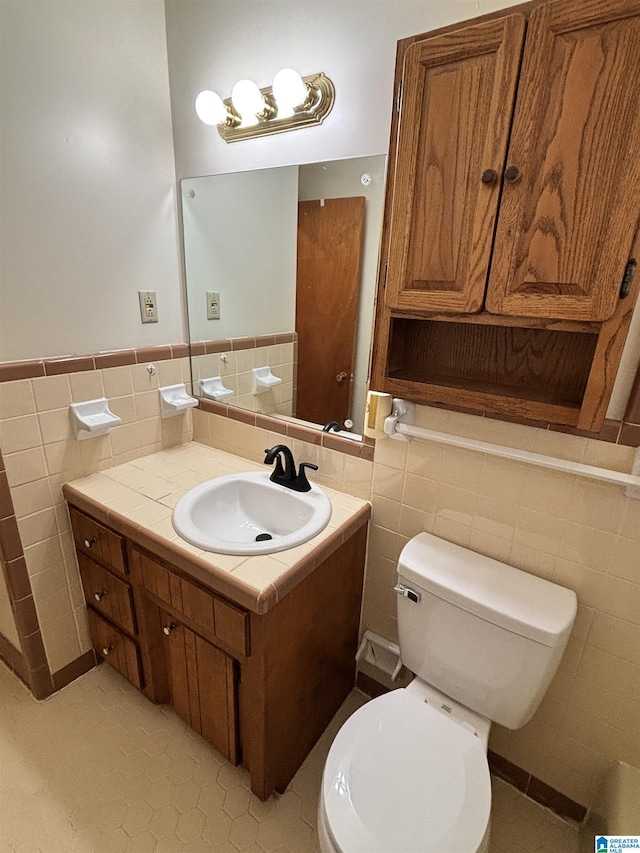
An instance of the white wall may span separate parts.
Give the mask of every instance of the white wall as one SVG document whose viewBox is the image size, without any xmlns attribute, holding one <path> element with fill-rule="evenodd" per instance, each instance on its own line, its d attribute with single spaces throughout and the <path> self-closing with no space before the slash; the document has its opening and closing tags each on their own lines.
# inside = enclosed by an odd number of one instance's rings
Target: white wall
<svg viewBox="0 0 640 853">
<path fill-rule="evenodd" d="M 396 44 L 398 39 L 508 6 L 509 0 L 312 0 L 166 0 L 170 81 L 178 178 L 184 177 L 386 153 L 388 149 Z M 336 84 L 336 100 L 333 110 L 321 126 L 227 145 L 215 130 L 199 122 L 193 107 L 195 98 L 202 89 L 213 89 L 226 99 L 236 81 L 247 76 L 261 86 L 269 85 L 278 69 L 290 65 L 304 75 L 322 71 Z"/>
<path fill-rule="evenodd" d="M 318 0 L 166 0 L 167 38 L 177 177 L 186 177 L 372 155 L 388 152 L 396 47 L 398 39 L 514 5 L 513 0 Z M 322 71 L 336 84 L 336 106 L 321 126 L 230 144 L 223 142 L 216 129 L 204 125 L 197 117 L 192 104 L 202 89 L 213 89 L 226 99 L 235 81 L 247 76 L 261 86 L 270 85 L 276 72 L 289 65 L 304 75 Z M 640 307 L 637 307 L 608 413 L 609 417 L 622 418 L 640 355 Z"/>
<path fill-rule="evenodd" d="M 190 333 L 192 341 L 198 341 L 262 335 L 293 331 L 295 327 L 296 243 L 298 204 L 298 170 L 296 166 L 273 170 L 258 170 L 239 174 L 219 175 L 181 181 L 184 241 Z M 207 320 L 206 291 L 220 292 L 220 320 Z"/>
<path fill-rule="evenodd" d="M 178 255 L 175 192 L 163 1 L 157 0 L 1 0 L 1 175 L 0 360 L 14 360 L 185 341 Z M 157 290 L 160 322 L 141 326 L 137 299 L 137 289 Z"/>
</svg>

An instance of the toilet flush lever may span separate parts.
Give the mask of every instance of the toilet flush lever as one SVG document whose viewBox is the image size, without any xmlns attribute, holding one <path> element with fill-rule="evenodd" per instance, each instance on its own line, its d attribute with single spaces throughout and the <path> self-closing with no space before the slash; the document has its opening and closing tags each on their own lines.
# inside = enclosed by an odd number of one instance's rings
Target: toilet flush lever
<svg viewBox="0 0 640 853">
<path fill-rule="evenodd" d="M 398 594 L 410 599 L 412 602 L 417 603 L 420 601 L 421 597 L 420 593 L 408 588 L 401 584 L 399 584 L 394 587 L 394 589 Z"/>
</svg>

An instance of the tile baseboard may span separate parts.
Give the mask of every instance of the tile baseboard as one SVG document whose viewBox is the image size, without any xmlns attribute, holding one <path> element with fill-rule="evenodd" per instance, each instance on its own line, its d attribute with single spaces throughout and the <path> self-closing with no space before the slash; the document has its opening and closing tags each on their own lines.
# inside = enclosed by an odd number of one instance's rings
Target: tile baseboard
<svg viewBox="0 0 640 853">
<path fill-rule="evenodd" d="M 90 649 L 78 658 L 56 672 L 52 674 L 54 692 L 60 690 L 82 675 L 94 668 L 97 663 L 96 656 L 94 650 Z"/>
<path fill-rule="evenodd" d="M 0 658 L 7 666 L 28 688 L 29 685 L 28 671 L 25 662 L 23 654 L 18 650 L 14 646 L 1 632 L 0 635 Z"/>
</svg>

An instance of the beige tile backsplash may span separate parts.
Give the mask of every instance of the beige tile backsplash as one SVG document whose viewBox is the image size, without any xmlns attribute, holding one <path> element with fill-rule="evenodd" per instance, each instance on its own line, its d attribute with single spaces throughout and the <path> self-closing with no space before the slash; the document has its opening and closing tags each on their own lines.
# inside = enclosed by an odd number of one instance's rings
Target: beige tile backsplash
<svg viewBox="0 0 640 853">
<path fill-rule="evenodd" d="M 161 421 L 157 387 L 190 380 L 188 358 L 156 362 L 156 373 L 151 376 L 143 364 L 0 383 L 0 441 L 48 662 L 52 672 L 57 672 L 90 648 L 83 598 L 67 513 L 61 493 L 63 483 L 188 440 L 191 436 L 191 412 Z M 107 435 L 78 442 L 72 436 L 69 409 L 70 403 L 107 396 L 111 408 L 124 422 Z"/>
<path fill-rule="evenodd" d="M 640 765 L 640 502 L 625 498 L 623 488 L 419 441 L 403 444 L 386 440 L 377 443 L 373 477 L 373 519 L 362 625 L 396 639 L 395 601 L 381 592 L 393 582 L 392 565 L 407 537 L 423 529 L 576 590 L 579 600 L 578 619 L 558 674 L 534 720 L 516 733 L 494 725 L 490 745 L 497 752 L 582 804 L 588 804 L 602 773 L 617 759 Z M 634 449 L 582 438 L 420 406 L 416 420 L 421 426 L 450 432 L 627 472 L 631 470 Z M 386 494 L 380 508 L 377 483 L 390 484 L 394 496 L 399 495 L 398 479 L 388 469 L 395 469 L 405 485 L 400 498 Z"/>
<path fill-rule="evenodd" d="M 317 480 L 364 498 L 370 494 L 373 506 L 363 608 L 362 626 L 397 641 L 396 601 L 393 589 L 399 552 L 408 538 L 425 530 L 576 590 L 580 602 L 576 624 L 556 678 L 533 721 L 515 733 L 494 725 L 490 748 L 583 805 L 589 804 L 603 772 L 617 759 L 640 766 L 640 502 L 626 498 L 622 488 L 424 441 L 399 442 L 386 439 L 377 442 L 374 464 L 346 457 L 336 460 L 332 452 L 300 443 L 294 448 L 296 459 L 308 458 L 320 465 Z M 634 448 L 427 407 L 417 407 L 417 425 L 628 472 L 633 460 Z M 266 432 L 195 411 L 193 436 L 200 441 L 259 461 L 269 436 Z"/>
<path fill-rule="evenodd" d="M 194 370 L 194 383 L 201 379 L 221 376 L 224 386 L 233 391 L 233 395 L 223 400 L 227 404 L 237 406 L 249 411 L 265 414 L 278 414 L 292 416 L 293 410 L 295 363 L 295 345 L 291 343 L 283 343 L 240 350 L 196 356 L 193 360 Z M 263 393 L 256 395 L 252 394 L 252 369 L 266 366 L 271 367 L 274 375 L 282 380 L 281 384 Z"/>
<path fill-rule="evenodd" d="M 374 463 L 299 441 L 290 442 L 297 460 L 313 461 L 321 467 L 315 481 L 373 502 L 373 517 L 370 532 L 362 626 L 397 641 L 394 586 L 397 559 L 406 539 L 425 530 L 576 590 L 579 600 L 578 619 L 557 675 L 534 720 L 515 733 L 494 725 L 491 748 L 581 804 L 588 805 L 603 772 L 617 759 L 640 766 L 640 541 L 640 502 L 626 498 L 621 488 L 423 441 L 400 442 L 387 439 L 377 442 Z M 158 374 L 150 377 L 143 365 L 0 384 L 0 438 L 50 666 L 55 672 L 89 647 L 80 586 L 60 490 L 62 482 L 145 455 L 166 446 L 190 439 L 190 423 L 196 441 L 261 462 L 266 448 L 283 436 L 200 411 L 160 422 L 156 388 L 188 379 L 187 359 L 160 362 Z M 584 438 L 437 409 L 417 407 L 417 425 L 629 472 L 634 449 Z M 106 437 L 79 443 L 71 439 L 67 406 L 87 394 L 105 395 L 124 422 Z"/>
</svg>

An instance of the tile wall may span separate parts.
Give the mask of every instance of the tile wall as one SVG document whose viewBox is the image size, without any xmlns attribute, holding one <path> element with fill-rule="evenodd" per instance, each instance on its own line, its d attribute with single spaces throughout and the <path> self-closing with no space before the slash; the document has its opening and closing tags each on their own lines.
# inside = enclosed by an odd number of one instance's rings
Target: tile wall
<svg viewBox="0 0 640 853">
<path fill-rule="evenodd" d="M 224 399 L 225 404 L 240 407 L 245 410 L 268 415 L 277 414 L 291 416 L 294 410 L 295 381 L 296 371 L 296 345 L 292 339 L 290 342 L 260 346 L 234 351 L 230 347 L 221 352 L 198 355 L 193 358 L 193 370 L 194 382 L 210 377 L 221 376 L 223 385 L 233 391 L 233 395 Z M 252 368 L 269 366 L 272 370 L 273 375 L 282 380 L 280 384 L 269 390 L 256 395 L 252 393 Z"/>
<path fill-rule="evenodd" d="M 160 353 L 162 360 L 155 361 L 155 372 L 150 374 L 145 363 L 91 369 L 87 367 L 80 371 L 0 382 L 0 444 L 39 625 L 49 670 L 55 674 L 90 649 L 83 597 L 66 508 L 60 489 L 65 482 L 191 439 L 191 412 L 164 420 L 160 419 L 158 387 L 189 381 L 189 361 L 187 357 L 174 358 Z M 107 435 L 78 442 L 72 437 L 69 413 L 70 403 L 106 396 L 113 412 L 122 418 L 123 423 Z"/>
<path fill-rule="evenodd" d="M 558 674 L 538 713 L 526 727 L 515 733 L 494 726 L 491 749 L 575 801 L 587 806 L 602 774 L 616 759 L 640 766 L 640 502 L 626 498 L 620 488 L 425 442 L 377 441 L 374 460 L 356 444 L 341 452 L 334 438 L 282 424 L 297 459 L 319 463 L 318 482 L 372 501 L 373 506 L 362 625 L 395 641 L 397 634 L 393 588 L 397 558 L 407 539 L 423 529 L 577 590 L 580 604 L 577 622 Z M 82 597 L 60 486 L 65 481 L 135 458 L 191 438 L 212 446 L 261 462 L 274 428 L 258 415 L 243 411 L 238 421 L 202 409 L 167 421 L 159 420 L 157 386 L 188 380 L 188 359 L 164 357 L 151 377 L 142 363 L 0 382 L 0 442 L 48 663 L 54 673 L 89 649 Z M 418 425 L 629 472 L 634 451 L 631 447 L 433 408 L 418 407 Z M 68 403 L 104 395 L 124 423 L 108 436 L 79 443 L 70 438 Z M 207 404 L 223 413 L 227 407 Z"/>
<path fill-rule="evenodd" d="M 392 587 L 396 560 L 405 539 L 425 530 L 575 590 L 579 599 L 578 619 L 557 676 L 534 720 L 516 733 L 494 726 L 491 739 L 491 749 L 576 801 L 587 806 L 602 773 L 616 759 L 640 766 L 640 502 L 625 497 L 622 488 L 425 442 L 400 443 L 388 440 L 377 443 L 373 477 L 373 514 L 362 624 L 395 640 L 396 633 L 395 602 Z M 418 421 L 421 426 L 622 471 L 630 472 L 634 452 L 633 448 L 436 409 L 419 408 Z"/>
<path fill-rule="evenodd" d="M 370 499 L 373 466 L 372 462 L 360 456 L 361 444 L 312 430 L 273 421 L 260 428 L 250 423 L 241 422 L 201 410 L 193 410 L 193 437 L 195 441 L 262 463 L 265 455 L 265 450 L 277 435 L 277 427 L 283 431 L 282 440 L 292 449 L 296 462 L 311 462 L 319 466 L 319 470 L 311 473 L 313 481 L 366 500 Z M 300 434 L 313 437 L 317 444 L 293 436 Z M 332 449 L 339 446 L 347 450 Z M 321 447 L 320 440 L 327 444 Z M 286 429 L 288 436 L 283 435 Z"/>
<path fill-rule="evenodd" d="M 295 459 L 309 459 L 321 465 L 316 480 L 364 498 L 370 495 L 373 506 L 363 608 L 362 626 L 397 641 L 394 588 L 397 557 L 408 538 L 424 530 L 576 590 L 579 600 L 578 618 L 557 676 L 533 721 L 516 733 L 494 725 L 490 748 L 578 803 L 588 805 L 603 772 L 617 759 L 640 767 L 640 502 L 626 497 L 622 488 L 423 441 L 401 442 L 388 439 L 376 442 L 374 463 L 293 441 Z M 606 442 L 434 408 L 417 407 L 417 425 L 629 473 L 635 449 Z M 260 461 L 267 432 L 198 411 L 194 413 L 194 439 Z"/>
<path fill-rule="evenodd" d="M 5 578 L 6 568 L 6 561 L 0 557 L 0 629 L 6 638 L 13 646 L 16 650 L 20 650 L 21 646 Z"/>
</svg>

